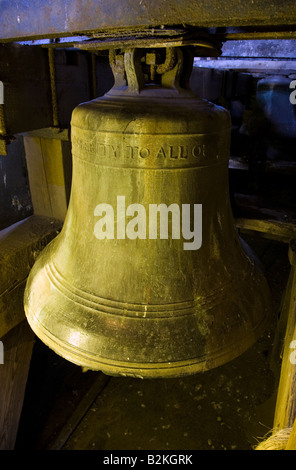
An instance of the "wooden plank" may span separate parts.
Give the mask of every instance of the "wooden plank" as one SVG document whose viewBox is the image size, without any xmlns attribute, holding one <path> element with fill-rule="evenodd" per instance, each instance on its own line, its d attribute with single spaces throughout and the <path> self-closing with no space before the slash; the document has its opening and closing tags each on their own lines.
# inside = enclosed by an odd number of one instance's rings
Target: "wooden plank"
<svg viewBox="0 0 296 470">
<path fill-rule="evenodd" d="M 255 232 L 259 233 L 267 238 L 284 242 L 289 243 L 292 239 L 296 238 L 296 225 L 294 224 L 271 220 L 250 219 L 248 218 L 236 218 L 235 223 L 237 228 L 244 232 Z"/>
<path fill-rule="evenodd" d="M 142 2 L 138 0 L 126 0 L 122 2 L 115 0 L 89 0 L 83 3 L 83 8 L 80 0 L 52 0 L 48 9 L 48 1 L 42 0 L 26 2 L 18 0 L 1 0 L 2 24 L 0 35 L 0 40 L 18 40 L 22 39 L 67 36 L 90 33 L 108 29 L 116 35 L 117 29 L 129 28 L 133 31 L 149 27 L 156 27 L 160 25 L 174 26 L 175 24 L 196 26 L 200 28 L 223 26 L 238 27 L 242 26 L 259 27 L 294 25 L 296 20 L 296 14 L 295 3 L 291 0 L 274 0 L 267 5 L 265 0 L 258 0 L 239 2 L 230 1 L 208 0 L 193 0 L 189 1 L 169 0 Z"/>
<path fill-rule="evenodd" d="M 51 217 L 64 221 L 67 210 L 67 206 L 63 160 L 63 149 L 61 140 L 55 139 L 48 139 L 40 138 L 44 167 L 51 210 Z"/>
<path fill-rule="evenodd" d="M 23 293 L 27 276 L 34 263 L 36 258 L 41 251 L 57 234 L 60 230 L 62 225 L 61 222 L 51 218 L 36 216 L 32 216 L 1 231 L 0 232 L 0 338 L 25 318 L 23 307 Z"/>
<path fill-rule="evenodd" d="M 284 449 L 287 450 L 296 450 L 296 420 L 295 418 L 294 424 L 291 431 L 286 448 Z"/>
<path fill-rule="evenodd" d="M 222 47 L 222 57 L 233 58 L 235 59 L 240 58 L 255 58 L 264 59 L 268 58 L 273 60 L 276 59 L 295 59 L 294 47 L 295 43 L 293 39 L 280 40 L 275 38 L 263 42 L 255 39 L 249 40 L 226 41 Z M 264 66 L 264 61 L 262 64 L 262 69 Z"/>
<path fill-rule="evenodd" d="M 42 154 L 41 139 L 37 137 L 24 136 L 24 143 L 26 154 L 26 159 L 29 181 L 31 196 L 34 212 L 34 214 L 52 217 L 52 213 L 49 194 L 47 186 L 46 176 Z"/>
<path fill-rule="evenodd" d="M 281 304 L 279 310 L 279 318 L 276 326 L 270 360 L 271 365 L 275 378 L 277 384 L 279 383 L 281 370 L 281 365 L 283 357 L 284 344 L 288 321 L 289 310 L 291 301 L 291 293 L 292 285 L 294 281 L 294 270 L 291 268 L 285 290 L 282 297 Z"/>
<path fill-rule="evenodd" d="M 25 316 L 23 304 L 24 291 L 26 282 L 26 280 L 22 280 L 18 285 L 14 286 L 6 291 L 0 295 L 0 338 L 4 335 L 10 330 L 25 319 Z"/>
<path fill-rule="evenodd" d="M 0 364 L 0 450 L 13 450 L 15 444 L 18 428 L 19 421 L 22 409 L 26 385 L 34 341 L 34 335 L 26 321 L 24 321 L 2 338 L 4 353 L 4 364 Z"/>
<path fill-rule="evenodd" d="M 30 189 L 32 202 L 34 210 L 34 214 L 55 218 L 60 220 L 64 220 L 67 209 L 67 203 L 65 179 L 63 163 L 63 148 L 61 139 L 31 136 L 27 134 L 24 137 L 24 142 Z"/>
<path fill-rule="evenodd" d="M 294 355 L 295 355 L 296 343 L 296 248 L 294 243 L 291 243 L 289 249 L 289 256 L 292 267 L 291 278 L 291 284 L 289 293 L 290 297 L 287 326 L 284 342 L 283 357 L 281 369 L 280 380 L 278 390 L 276 407 L 275 411 L 273 428 L 275 432 L 279 430 L 292 427 L 296 417 L 296 367 Z"/>
</svg>

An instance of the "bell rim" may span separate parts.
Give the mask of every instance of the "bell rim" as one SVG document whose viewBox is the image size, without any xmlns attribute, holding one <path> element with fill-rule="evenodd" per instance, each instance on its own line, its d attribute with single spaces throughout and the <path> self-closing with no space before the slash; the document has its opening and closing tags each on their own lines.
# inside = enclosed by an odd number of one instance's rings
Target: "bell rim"
<svg viewBox="0 0 296 470">
<path fill-rule="evenodd" d="M 24 308 L 28 323 L 40 340 L 60 356 L 73 363 L 86 369 L 99 371 L 112 376 L 124 376 L 148 378 L 164 378 L 185 376 L 209 370 L 229 362 L 242 354 L 260 338 L 271 312 L 271 306 L 269 292 L 265 279 L 261 273 L 256 283 L 259 290 L 262 294 L 257 318 L 243 317 L 246 312 L 241 311 L 236 315 L 236 319 L 226 331 L 225 340 L 221 343 L 216 327 L 214 336 L 197 329 L 210 327 L 209 323 L 202 324 L 195 330 L 190 329 L 192 325 L 191 320 L 197 319 L 196 312 L 192 311 L 185 315 L 173 315 L 160 318 L 156 315 L 148 317 L 147 321 L 171 320 L 186 321 L 183 332 L 182 340 L 187 352 L 190 345 L 185 341 L 194 341 L 196 331 L 196 338 L 198 342 L 198 332 L 205 342 L 205 349 L 195 354 L 194 350 L 179 360 L 176 354 L 175 342 L 171 343 L 171 358 L 160 358 L 158 362 L 152 359 L 146 362 L 142 357 L 132 355 L 132 346 L 124 352 L 124 361 L 120 360 L 119 351 L 117 357 L 105 356 L 99 351 L 103 348 L 110 347 L 110 339 L 116 347 L 116 340 L 108 335 L 112 333 L 112 328 L 107 330 L 103 337 L 98 350 L 93 349 L 94 342 L 91 350 L 87 350 L 81 346 L 87 333 L 86 329 L 78 328 L 78 332 L 82 335 L 82 341 L 79 346 L 59 337 L 59 331 L 64 330 L 67 337 L 71 335 L 70 321 L 66 322 L 62 315 L 58 320 L 59 312 L 52 312 L 58 321 L 57 328 L 52 332 L 49 327 L 53 317 L 49 313 L 59 305 L 61 307 L 64 302 L 71 305 L 69 311 L 73 312 L 78 303 L 55 286 L 47 273 L 43 263 L 48 251 L 54 246 L 55 240 L 42 253 L 31 272 L 25 289 Z M 43 277 L 43 291 L 36 291 L 35 279 L 37 274 Z M 257 264 L 248 264 L 249 277 L 254 281 L 256 277 L 254 270 Z M 139 320 L 146 321 L 144 315 L 134 317 L 126 317 L 132 321 Z M 44 294 L 46 298 L 47 307 L 41 308 L 40 297 L 45 301 Z M 84 321 L 87 321 L 87 315 L 90 310 L 86 305 Z M 63 302 L 56 302 L 57 295 L 63 298 Z M 50 299 L 54 292 L 55 308 Z M 48 290 L 49 284 L 53 287 L 52 293 Z M 152 345 L 158 347 L 157 339 Z M 240 326 L 237 328 L 235 321 L 239 321 Z M 111 317 L 105 311 L 105 318 Z M 188 335 L 187 340 L 183 339 L 184 334 Z M 127 323 L 125 330 L 132 325 Z M 134 334 L 138 335 L 137 331 L 133 330 Z M 228 307 L 223 301 L 224 308 Z M 102 331 L 104 321 L 100 327 Z M 99 310 L 95 310 L 99 313 L 104 313 Z M 221 306 L 221 301 L 216 303 Z M 130 345 L 124 343 L 125 347 Z M 168 339 L 178 339 L 173 337 Z M 134 359 L 129 361 L 129 357 Z M 234 336 L 235 340 L 231 341 Z"/>
<path fill-rule="evenodd" d="M 265 310 L 265 315 L 257 325 L 252 330 L 252 334 L 246 334 L 245 338 L 239 338 L 235 341 L 226 345 L 222 350 L 218 349 L 202 356 L 195 358 L 172 362 L 168 361 L 160 362 L 141 363 L 107 359 L 99 357 L 95 354 L 87 353 L 58 338 L 47 330 L 38 319 L 35 315 L 30 315 L 25 306 L 25 311 L 28 323 L 31 328 L 36 335 L 42 342 L 59 356 L 80 367 L 85 370 L 89 370 L 101 372 L 107 375 L 117 377 L 131 377 L 144 379 L 163 378 L 177 378 L 182 376 L 186 376 L 208 371 L 228 363 L 242 355 L 259 340 L 267 326 L 268 315 L 267 308 Z"/>
</svg>

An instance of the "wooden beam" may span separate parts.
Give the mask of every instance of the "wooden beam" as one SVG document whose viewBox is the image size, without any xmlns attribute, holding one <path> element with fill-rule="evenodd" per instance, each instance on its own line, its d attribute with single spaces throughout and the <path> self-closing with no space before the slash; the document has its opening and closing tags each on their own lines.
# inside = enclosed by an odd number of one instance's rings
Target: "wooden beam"
<svg viewBox="0 0 296 470">
<path fill-rule="evenodd" d="M 89 0 L 83 3 L 83 8 L 81 8 L 81 0 L 51 0 L 49 10 L 48 1 L 42 0 L 26 2 L 18 0 L 1 0 L 2 19 L 0 40 L 16 40 L 33 38 L 61 37 L 99 32 L 104 33 L 109 30 L 109 34 L 115 34 L 122 29 L 137 31 L 161 25 L 173 26 L 177 24 L 195 26 L 200 28 L 211 27 L 234 27 L 249 26 L 254 28 L 261 27 L 289 25 L 295 26 L 296 14 L 295 2 L 291 0 L 274 0 L 267 5 L 265 0 L 239 1 L 225 0 L 222 5 L 220 0 L 193 0 L 189 1 L 169 0 L 142 2 L 138 0 L 126 0 L 122 2 L 115 0 Z"/>
<path fill-rule="evenodd" d="M 286 294 L 289 298 L 287 326 L 284 342 L 283 355 L 279 385 L 273 426 L 274 432 L 287 428 L 291 428 L 293 425 L 296 418 L 296 365 L 295 361 L 296 337 L 296 243 L 291 243 L 289 249 L 289 257 L 291 265 L 291 276 L 290 287 Z"/>
<path fill-rule="evenodd" d="M 294 424 L 289 437 L 287 445 L 285 449 L 286 450 L 296 450 L 296 420 L 295 418 Z"/>
<path fill-rule="evenodd" d="M 290 243 L 290 241 L 296 238 L 296 225 L 279 221 L 271 220 L 266 220 L 243 218 L 237 218 L 235 221 L 236 227 L 243 232 L 247 233 L 254 232 L 258 233 L 266 238 L 267 238 L 286 243 Z"/>
<path fill-rule="evenodd" d="M 37 216 L 32 216 L 1 231 L 0 232 L 0 338 L 13 328 L 25 318 L 23 306 L 23 293 L 27 277 L 34 263 L 36 258 L 41 251 L 57 234 L 61 230 L 62 223 L 54 219 Z"/>
<path fill-rule="evenodd" d="M 63 156 L 63 147 L 61 139 L 51 138 L 36 137 L 25 135 L 24 142 L 30 189 L 32 202 L 35 215 L 39 215 L 56 218 L 60 220 L 64 220 L 67 209 L 67 193 L 65 180 Z"/>
<path fill-rule="evenodd" d="M 12 450 L 14 449 L 24 397 L 34 340 L 34 334 L 25 320 L 2 338 L 2 342 L 4 351 L 4 364 L 0 364 L 0 450 Z"/>
</svg>

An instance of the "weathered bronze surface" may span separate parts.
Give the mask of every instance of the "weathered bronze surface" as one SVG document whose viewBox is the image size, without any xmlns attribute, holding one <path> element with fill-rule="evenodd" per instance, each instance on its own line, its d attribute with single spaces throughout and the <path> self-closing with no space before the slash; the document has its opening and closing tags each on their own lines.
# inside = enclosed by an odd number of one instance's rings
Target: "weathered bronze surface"
<svg viewBox="0 0 296 470">
<path fill-rule="evenodd" d="M 71 198 L 65 223 L 61 233 L 42 253 L 29 276 L 25 296 L 25 310 L 29 323 L 41 340 L 63 357 L 86 368 L 103 371 L 107 374 L 143 377 L 172 377 L 195 373 L 215 367 L 232 359 L 247 349 L 261 334 L 270 308 L 268 286 L 255 257 L 239 238 L 233 222 L 228 190 L 228 169 L 230 130 L 230 118 L 227 111 L 197 97 L 187 88 L 188 76 L 186 63 L 191 64 L 190 54 L 178 50 L 168 51 L 164 60 L 154 51 L 129 50 L 122 54 L 110 54 L 115 77 L 115 87 L 104 96 L 76 107 L 72 116 L 73 177 Z M 184 205 L 202 204 L 202 244 L 195 249 L 184 249 L 184 239 L 172 236 L 173 224 L 170 220 L 168 238 L 149 238 L 148 215 L 145 236 L 134 238 L 127 236 L 127 226 L 133 219 L 126 214 L 125 222 L 117 218 L 118 196 L 125 197 L 125 207 L 140 203 L 149 215 L 149 204 Z M 115 208 L 114 238 L 97 239 L 95 226 L 100 220 L 96 207 L 103 203 Z"/>
</svg>

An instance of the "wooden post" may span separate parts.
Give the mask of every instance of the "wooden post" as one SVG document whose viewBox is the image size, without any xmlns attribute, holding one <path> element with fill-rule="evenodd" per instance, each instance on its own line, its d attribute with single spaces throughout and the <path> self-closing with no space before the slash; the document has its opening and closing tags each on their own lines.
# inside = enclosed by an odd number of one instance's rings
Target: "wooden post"
<svg viewBox="0 0 296 470">
<path fill-rule="evenodd" d="M 289 428 L 293 426 L 296 416 L 296 356 L 295 352 L 296 348 L 296 239 L 290 242 L 289 251 L 289 257 L 291 265 L 291 271 L 290 292 L 289 290 L 290 299 L 288 313 L 287 327 L 285 336 L 282 362 L 279 386 L 278 390 L 276 406 L 273 425 L 274 433 L 282 429 Z"/>
<path fill-rule="evenodd" d="M 0 340 L 9 331 L 26 318 L 25 317 L 23 306 L 23 297 L 24 289 L 27 277 L 35 261 L 37 256 L 41 251 L 57 234 L 61 230 L 62 222 L 46 217 L 36 216 L 32 216 L 0 231 Z"/>
<path fill-rule="evenodd" d="M 289 437 L 287 445 L 285 450 L 296 450 L 296 420 L 295 418 L 294 424 Z"/>
<path fill-rule="evenodd" d="M 24 288 L 28 274 L 37 256 L 41 251 L 57 234 L 61 230 L 62 223 L 56 220 L 38 216 L 32 216 L 5 229 L 0 232 L 0 337 L 1 341 L 0 356 L 0 450 L 12 450 L 14 447 L 25 391 L 34 340 L 35 337 L 25 318 L 23 303 Z"/>
<path fill-rule="evenodd" d="M 10 331 L 2 338 L 3 350 L 4 353 L 3 364 L 0 364 L 0 450 L 13 450 L 17 434 L 19 421 L 21 413 L 33 346 L 34 340 L 34 334 L 25 320 Z"/>
<path fill-rule="evenodd" d="M 51 137 L 38 136 L 38 134 L 33 135 L 28 134 L 24 136 L 24 142 L 30 189 L 33 207 L 35 215 L 40 215 L 54 218 L 63 221 L 65 217 L 67 209 L 67 186 L 65 179 L 62 142 L 64 134 L 63 132 L 59 138 L 57 133 L 52 133 Z"/>
</svg>

